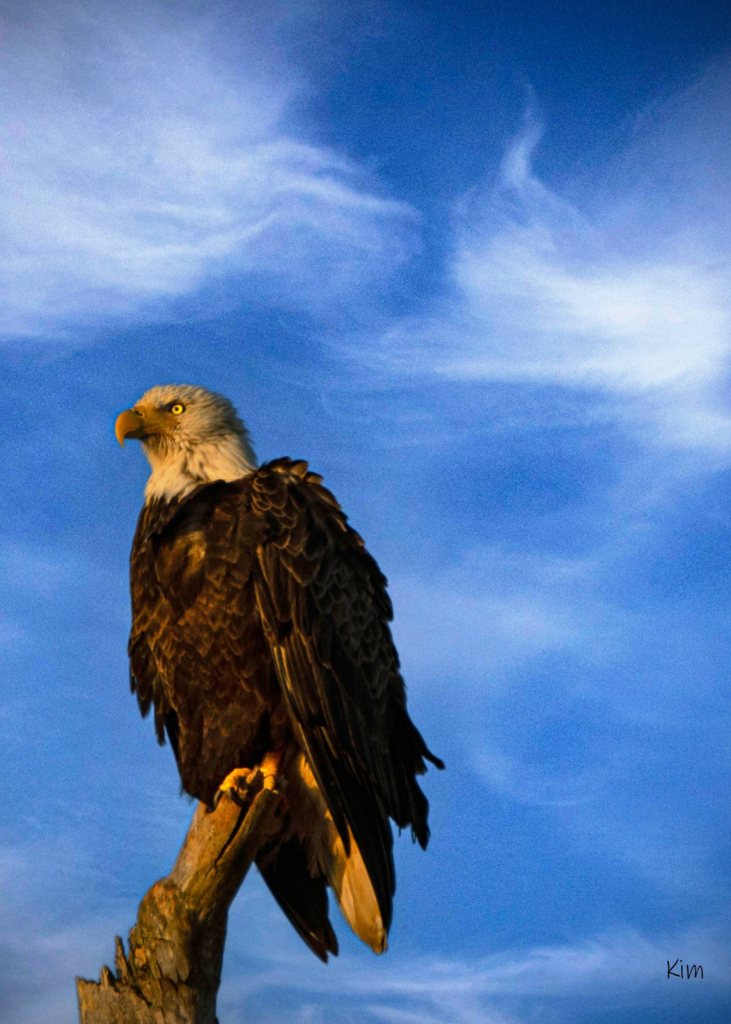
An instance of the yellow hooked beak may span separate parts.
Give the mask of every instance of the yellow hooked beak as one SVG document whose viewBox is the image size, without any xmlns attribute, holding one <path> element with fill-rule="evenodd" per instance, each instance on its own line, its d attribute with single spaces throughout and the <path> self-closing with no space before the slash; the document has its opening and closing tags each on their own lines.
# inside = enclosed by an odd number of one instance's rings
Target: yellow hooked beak
<svg viewBox="0 0 731 1024">
<path fill-rule="evenodd" d="M 120 445 L 124 447 L 125 439 L 130 438 L 140 439 L 147 431 L 147 426 L 144 414 L 140 411 L 133 409 L 129 409 L 122 412 L 117 418 L 115 424 L 115 435 Z"/>
</svg>

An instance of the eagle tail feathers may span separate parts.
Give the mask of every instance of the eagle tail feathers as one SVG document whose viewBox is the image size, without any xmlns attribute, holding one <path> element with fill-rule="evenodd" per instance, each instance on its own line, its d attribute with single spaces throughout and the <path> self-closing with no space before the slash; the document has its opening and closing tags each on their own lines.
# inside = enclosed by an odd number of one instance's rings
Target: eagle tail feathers
<svg viewBox="0 0 731 1024">
<path fill-rule="evenodd" d="M 342 913 L 355 934 L 378 955 L 387 949 L 387 933 L 375 891 L 359 848 L 351 832 L 350 837 L 350 854 L 346 853 L 341 837 L 335 832 L 328 866 L 328 879 L 334 891 Z"/>
<path fill-rule="evenodd" d="M 332 889 L 345 919 L 355 934 L 377 954 L 386 950 L 393 886 L 389 844 L 390 829 L 384 814 L 385 835 L 380 835 L 381 829 L 376 829 L 376 838 L 364 855 L 349 822 L 342 835 L 305 757 L 301 754 L 288 774 L 290 817 L 293 834 L 308 848 L 307 866 L 311 877 L 324 879 Z M 350 809 L 362 809 L 364 819 L 371 822 L 370 831 L 360 822 L 367 842 L 373 829 L 373 807 L 362 808 L 355 800 L 350 800 Z"/>
<path fill-rule="evenodd" d="M 338 942 L 328 917 L 328 902 L 325 876 L 319 874 L 313 877 L 309 867 L 307 850 L 297 837 L 293 837 L 273 849 L 266 849 L 257 856 L 257 865 L 264 880 L 280 907 L 302 939 L 321 961 L 328 963 L 328 953 L 338 956 Z"/>
</svg>

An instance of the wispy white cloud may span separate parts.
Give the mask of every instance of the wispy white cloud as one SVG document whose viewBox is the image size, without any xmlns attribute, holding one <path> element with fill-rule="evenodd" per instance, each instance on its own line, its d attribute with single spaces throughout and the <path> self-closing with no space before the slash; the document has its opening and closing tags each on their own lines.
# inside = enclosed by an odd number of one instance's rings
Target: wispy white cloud
<svg viewBox="0 0 731 1024">
<path fill-rule="evenodd" d="M 722 893 L 723 882 L 715 860 L 726 829 L 718 810 L 712 812 L 702 797 L 679 808 L 668 776 L 682 778 L 689 791 L 701 794 L 704 783 L 715 788 L 729 758 L 724 725 L 706 717 L 722 674 L 715 680 L 712 653 L 707 668 L 699 665 L 699 652 L 715 642 L 707 621 L 685 606 L 648 610 L 628 608 L 624 588 L 608 584 L 651 555 L 641 534 L 595 549 L 591 557 L 572 558 L 495 547 L 469 549 L 457 563 L 424 579 L 396 578 L 391 585 L 397 611 L 395 633 L 420 728 L 453 767 L 462 767 L 462 788 L 480 778 L 492 795 L 528 808 L 539 808 L 571 852 L 622 872 L 631 883 L 666 892 Z M 698 761 L 696 730 L 701 729 L 715 753 L 708 763 Z M 647 790 L 654 790 L 651 809 L 645 806 Z"/>
<path fill-rule="evenodd" d="M 664 998 L 678 998 L 662 987 L 667 956 L 705 965 L 703 998 L 722 1003 L 731 981 L 726 954 L 728 938 L 722 916 L 658 934 L 620 928 L 571 943 L 498 950 L 487 955 L 460 949 L 451 956 L 415 956 L 395 948 L 379 960 L 346 939 L 341 956 L 325 967 L 307 953 L 260 880 L 252 873 L 232 908 L 225 969 L 218 1010 L 234 1021 L 245 1007 L 246 1019 L 260 1022 L 280 1019 L 284 1007 L 288 1018 L 305 1021 L 387 1021 L 393 1024 L 433 1024 L 447 1020 L 463 1024 L 525 1024 L 554 1007 L 612 1005 L 662 1005 Z M 73 840 L 0 845 L 0 932 L 0 1003 L 3 1020 L 11 1024 L 41 1024 L 74 1019 L 73 976 L 97 977 L 102 964 L 113 956 L 113 937 L 132 926 L 139 893 L 110 899 L 103 873 L 89 871 L 88 854 Z M 28 973 L 27 966 L 42 957 L 42 974 Z"/>
<path fill-rule="evenodd" d="M 533 806 L 558 808 L 572 806 L 594 800 L 598 793 L 606 784 L 606 773 L 599 764 L 580 770 L 573 769 L 564 764 L 559 770 L 545 763 L 526 763 L 523 759 L 504 752 L 495 740 L 487 740 L 483 737 L 481 747 L 474 751 L 473 762 L 476 769 L 494 791 L 507 796 L 519 803 Z"/>
<path fill-rule="evenodd" d="M 220 7 L 139 1 L 120 9 L 81 0 L 60 10 L 42 4 L 7 12 L 0 41 L 0 94 L 4 141 L 0 203 L 1 331 L 11 336 L 55 334 L 116 316 L 152 315 L 156 304 L 195 292 L 204 280 L 254 276 L 257 293 L 268 290 L 281 301 L 312 309 L 392 269 L 412 250 L 414 213 L 407 205 L 382 197 L 375 183 L 357 166 L 328 149 L 307 143 L 292 133 L 292 103 L 302 82 L 264 17 Z M 236 37 L 236 52 L 226 53 L 227 38 Z"/>
<path fill-rule="evenodd" d="M 84 555 L 76 550 L 53 548 L 46 544 L 19 543 L 8 540 L 0 543 L 0 566 L 6 585 L 0 603 L 0 613 L 4 613 L 5 621 L 0 620 L 0 648 L 13 649 L 27 647 L 38 649 L 48 643 L 48 631 L 51 625 L 65 634 L 74 629 L 84 632 L 94 628 L 104 636 L 110 628 L 123 637 L 129 621 L 128 575 L 124 568 L 111 569 L 99 560 Z"/>
<path fill-rule="evenodd" d="M 45 598 L 57 597 L 61 590 L 67 591 L 69 586 L 94 588 L 101 587 L 126 591 L 128 577 L 126 568 L 112 569 L 100 560 L 81 555 L 77 552 L 39 543 L 21 543 L 5 539 L 0 544 L 0 566 L 9 585 L 20 590 L 26 590 Z"/>
<path fill-rule="evenodd" d="M 731 145 L 719 142 L 716 131 L 728 104 L 731 65 L 728 61 L 710 70 L 694 87 L 639 120 L 627 153 L 592 179 L 571 183 L 572 202 L 540 180 L 533 166 L 543 131 L 530 113 L 523 131 L 509 146 L 494 184 L 477 190 L 460 203 L 455 217 L 455 239 L 445 291 L 428 315 L 393 324 L 373 344 L 360 340 L 351 353 L 389 375 L 431 375 L 457 382 L 515 382 L 533 386 L 552 385 L 611 398 L 615 417 L 644 429 L 651 442 L 729 451 L 731 423 L 724 391 L 731 340 L 731 223 L 722 210 L 731 187 Z"/>
<path fill-rule="evenodd" d="M 599 563 L 593 559 L 555 557 L 508 550 L 502 545 L 476 547 L 463 552 L 456 563 L 428 578 L 391 576 L 390 588 L 398 613 L 393 627 L 408 675 L 427 681 L 454 682 L 456 676 L 462 684 L 500 695 L 506 674 L 526 666 L 540 654 L 578 648 L 589 649 L 593 638 L 602 633 L 607 653 L 616 625 L 610 608 L 602 607 L 594 594 L 594 582 Z"/>
<path fill-rule="evenodd" d="M 221 1005 L 232 1012 L 245 998 L 248 1012 L 255 1012 L 266 1003 L 266 997 L 284 984 L 289 1007 L 305 1002 L 316 1021 L 318 1009 L 327 1020 L 339 1020 L 343 1006 L 347 1006 L 352 1019 L 361 1021 L 380 1020 L 400 1024 L 433 1024 L 449 1020 L 463 1024 L 518 1024 L 537 1019 L 581 1019 L 582 1015 L 568 1016 L 580 1007 L 616 1005 L 639 1006 L 650 997 L 655 1005 L 677 997 L 659 987 L 665 979 L 667 956 L 691 957 L 691 961 L 704 964 L 706 977 L 713 980 L 715 999 L 721 999 L 731 980 L 726 964 L 723 929 L 712 924 L 650 937 L 635 930 L 617 930 L 579 943 L 500 951 L 489 956 L 459 959 L 431 958 L 404 958 L 396 965 L 383 962 L 370 967 L 362 960 L 337 960 L 324 971 L 305 967 L 296 973 L 281 966 L 274 970 L 253 971 L 245 977 L 230 976 L 222 986 Z"/>
<path fill-rule="evenodd" d="M 0 930 L 0 1017 L 9 1024 L 54 1024 L 75 1019 L 74 975 L 95 971 L 100 950 L 111 951 L 116 921 L 112 903 L 98 890 L 95 911 L 79 903 L 78 894 L 99 881 L 88 874 L 88 861 L 79 845 L 65 837 L 34 842 L 26 839 L 0 845 Z M 43 971 L 34 972 L 31 964 L 43 962 Z"/>
<path fill-rule="evenodd" d="M 594 805 L 572 806 L 566 811 L 557 813 L 557 820 L 568 841 L 585 856 L 600 859 L 609 864 L 620 865 L 629 875 L 650 884 L 657 892 L 682 894 L 699 902 L 705 900 L 722 902 L 726 899 L 724 882 L 714 862 L 717 858 L 714 840 L 707 829 L 690 827 L 687 820 L 681 823 L 676 809 L 663 793 L 659 793 L 655 806 L 638 811 L 638 801 L 631 799 L 626 777 L 612 780 L 616 785 L 606 787 L 601 800 Z M 674 782 L 668 785 L 668 793 L 672 795 Z M 719 832 L 725 832 L 724 826 L 719 823 Z"/>
</svg>

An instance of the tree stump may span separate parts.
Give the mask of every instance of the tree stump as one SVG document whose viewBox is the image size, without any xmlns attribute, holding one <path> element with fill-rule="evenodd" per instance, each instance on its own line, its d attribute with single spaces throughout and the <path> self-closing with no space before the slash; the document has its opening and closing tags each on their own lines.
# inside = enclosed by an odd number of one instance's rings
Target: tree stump
<svg viewBox="0 0 731 1024">
<path fill-rule="evenodd" d="M 127 956 L 121 939 L 116 937 L 115 973 L 103 966 L 99 983 L 77 978 L 80 1024 L 216 1024 L 216 996 L 219 989 L 229 907 L 259 850 L 276 836 L 281 826 L 279 791 L 265 787 L 260 772 L 251 776 L 245 789 L 226 792 L 213 812 L 200 803 L 170 875 L 156 882 L 141 901 L 136 922 L 129 935 Z"/>
</svg>

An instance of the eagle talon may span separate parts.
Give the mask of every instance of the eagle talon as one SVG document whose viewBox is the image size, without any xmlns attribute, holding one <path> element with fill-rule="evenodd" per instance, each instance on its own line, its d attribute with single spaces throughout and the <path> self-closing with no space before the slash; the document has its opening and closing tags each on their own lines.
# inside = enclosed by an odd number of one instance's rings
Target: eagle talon
<svg viewBox="0 0 731 1024">
<path fill-rule="evenodd" d="M 214 798 L 214 809 L 217 808 L 224 793 L 230 792 L 232 797 L 242 796 L 248 788 L 255 780 L 259 771 L 258 767 L 252 768 L 245 767 L 235 769 L 228 774 L 219 787 Z"/>
</svg>

